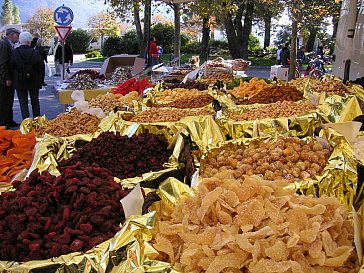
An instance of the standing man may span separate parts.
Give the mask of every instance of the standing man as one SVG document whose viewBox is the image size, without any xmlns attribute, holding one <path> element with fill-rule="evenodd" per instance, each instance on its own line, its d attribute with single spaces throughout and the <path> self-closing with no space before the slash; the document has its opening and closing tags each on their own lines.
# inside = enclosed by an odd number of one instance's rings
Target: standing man
<svg viewBox="0 0 364 273">
<path fill-rule="evenodd" d="M 289 66 L 290 57 L 290 53 L 289 44 L 290 43 L 286 42 L 284 47 L 282 49 L 280 53 L 280 56 L 281 64 L 286 67 Z"/>
<path fill-rule="evenodd" d="M 15 46 L 19 39 L 20 31 L 15 28 L 8 28 L 6 31 L 6 37 L 0 40 L 0 126 L 5 126 L 8 128 L 17 127 L 20 125 L 13 120 L 13 112 L 14 90 L 12 87 L 12 76 L 10 68 L 10 58 Z"/>
<path fill-rule="evenodd" d="M 61 75 L 60 64 L 56 59 L 56 52 L 58 47 L 60 47 L 60 43 L 59 38 L 58 36 L 54 36 L 54 39 L 52 49 L 52 53 L 54 56 L 55 72 L 54 76 L 59 76 Z"/>
<path fill-rule="evenodd" d="M 281 45 L 279 45 L 279 46 L 276 53 L 277 57 L 276 55 L 277 65 L 281 65 L 281 59 L 280 54 L 283 46 Z"/>
</svg>

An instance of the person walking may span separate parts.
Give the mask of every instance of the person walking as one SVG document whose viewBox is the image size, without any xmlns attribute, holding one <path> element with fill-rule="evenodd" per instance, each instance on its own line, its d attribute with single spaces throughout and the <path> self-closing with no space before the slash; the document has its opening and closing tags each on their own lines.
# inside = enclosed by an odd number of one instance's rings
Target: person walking
<svg viewBox="0 0 364 273">
<path fill-rule="evenodd" d="M 60 65 L 58 61 L 56 61 L 56 55 L 57 47 L 58 49 L 61 45 L 60 41 L 58 36 L 54 36 L 53 40 L 52 49 L 51 51 L 54 57 L 55 71 L 54 77 L 55 76 L 60 76 L 61 74 Z"/>
<path fill-rule="evenodd" d="M 56 61 L 60 64 L 61 68 L 61 73 L 63 74 L 65 79 L 69 78 L 67 77 L 66 76 L 71 73 L 69 73 L 69 66 L 72 66 L 73 64 L 73 50 L 71 45 L 69 41 L 67 40 L 66 39 L 65 48 L 65 57 L 64 59 L 65 63 L 64 67 L 65 71 L 62 70 L 63 69 L 62 60 L 62 47 L 61 45 L 57 47 L 56 53 L 55 56 L 55 61 Z"/>
<path fill-rule="evenodd" d="M 13 112 L 14 90 L 12 87 L 12 76 L 10 68 L 10 61 L 11 55 L 16 43 L 18 42 L 19 38 L 20 31 L 14 28 L 8 28 L 6 31 L 6 37 L 0 40 L 0 126 L 4 126 L 8 128 L 17 127 L 20 125 L 13 120 Z"/>
<path fill-rule="evenodd" d="M 289 43 L 288 42 L 284 44 L 286 45 L 282 48 L 282 49 L 280 53 L 280 57 L 281 63 L 283 66 L 287 66 L 289 65 L 290 55 Z"/>
<path fill-rule="evenodd" d="M 159 63 L 159 58 L 158 49 L 155 36 L 150 39 L 149 46 L 149 55 L 148 52 L 148 46 L 146 50 L 147 54 L 147 57 L 150 58 L 150 62 L 151 68 Z"/>
<path fill-rule="evenodd" d="M 43 45 L 43 39 L 41 38 L 40 37 L 37 41 L 36 46 L 33 48 L 37 51 L 38 51 L 41 57 L 45 64 L 49 63 L 48 62 L 47 57 L 48 57 L 48 53 L 46 48 Z M 42 85 L 46 87 L 48 85 L 45 82 L 45 71 L 44 69 L 42 76 Z"/>
<path fill-rule="evenodd" d="M 13 72 L 13 87 L 16 89 L 21 109 L 22 118 L 25 119 L 30 117 L 28 105 L 28 94 L 29 94 L 31 102 L 33 117 L 40 116 L 39 90 L 42 86 L 42 75 L 44 72 L 44 62 L 39 52 L 30 47 L 32 36 L 29 32 L 22 32 L 19 36 L 20 47 L 17 48 L 13 51 L 11 56 L 10 67 Z"/>
</svg>

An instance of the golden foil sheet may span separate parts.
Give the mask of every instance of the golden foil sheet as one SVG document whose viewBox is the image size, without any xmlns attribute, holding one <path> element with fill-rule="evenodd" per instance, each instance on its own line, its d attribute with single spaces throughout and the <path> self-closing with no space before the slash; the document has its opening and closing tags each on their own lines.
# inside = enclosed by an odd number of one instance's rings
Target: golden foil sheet
<svg viewBox="0 0 364 273">
<path fill-rule="evenodd" d="M 46 124 L 48 120 L 44 114 L 43 116 L 37 117 L 33 119 L 34 118 L 27 118 L 23 120 L 21 124 L 19 130 L 20 128 L 21 133 L 26 134 L 33 130 L 37 129 L 37 128 L 42 126 Z"/>
<path fill-rule="evenodd" d="M 125 112 L 115 112 L 117 113 L 112 113 L 101 121 L 100 128 L 104 131 L 120 132 L 124 135 L 130 136 L 136 132 L 142 132 L 146 130 L 152 133 L 164 134 L 169 139 L 174 136 L 180 131 L 186 135 L 190 135 L 193 142 L 199 147 L 200 151 L 205 151 L 208 149 L 215 147 L 221 142 L 225 142 L 225 137 L 219 126 L 211 116 L 192 116 L 184 118 L 177 122 L 167 122 L 145 123 L 137 123 L 124 120 L 125 116 Z"/>
<path fill-rule="evenodd" d="M 353 95 L 341 96 L 337 95 L 333 95 L 326 98 L 323 104 L 318 105 L 318 111 L 324 121 L 333 123 L 340 122 L 352 121 L 356 116 L 363 114 L 361 109 L 357 98 Z"/>
</svg>

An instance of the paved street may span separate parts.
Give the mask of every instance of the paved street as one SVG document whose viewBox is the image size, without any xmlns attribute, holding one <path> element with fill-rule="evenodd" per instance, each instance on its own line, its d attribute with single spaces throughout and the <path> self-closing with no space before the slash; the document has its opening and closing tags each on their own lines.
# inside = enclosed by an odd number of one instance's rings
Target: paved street
<svg viewBox="0 0 364 273">
<path fill-rule="evenodd" d="M 46 77 L 46 82 L 48 86 L 40 90 L 40 97 L 41 115 L 45 114 L 48 119 L 53 119 L 60 113 L 64 112 L 64 106 L 59 104 L 58 99 L 58 94 L 56 90 L 56 86 L 61 84 L 60 77 L 53 77 Z M 100 62 L 94 62 L 82 61 L 83 55 L 74 55 L 74 65 L 70 68 L 71 74 L 76 72 L 81 69 L 94 69 L 99 70 L 103 64 Z M 268 67 L 250 67 L 245 73 L 249 76 L 269 78 L 270 68 Z M 14 105 L 14 120 L 20 123 L 22 120 L 19 104 L 17 96 L 15 96 Z M 53 73 L 53 75 L 55 71 L 53 59 L 53 56 L 49 56 L 48 60 Z M 30 107 L 30 114 L 31 112 L 31 105 Z"/>
</svg>

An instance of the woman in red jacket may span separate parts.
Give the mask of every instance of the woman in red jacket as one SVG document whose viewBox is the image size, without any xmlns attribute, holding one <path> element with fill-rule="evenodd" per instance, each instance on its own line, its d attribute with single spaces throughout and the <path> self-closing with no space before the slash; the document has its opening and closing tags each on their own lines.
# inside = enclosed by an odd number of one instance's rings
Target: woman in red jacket
<svg viewBox="0 0 364 273">
<path fill-rule="evenodd" d="M 149 47 L 149 54 L 148 58 L 151 58 L 151 66 L 157 65 L 159 63 L 159 59 L 158 48 L 157 46 L 155 37 L 152 37 L 150 40 Z M 148 50 L 148 49 L 146 49 L 146 53 Z"/>
</svg>

